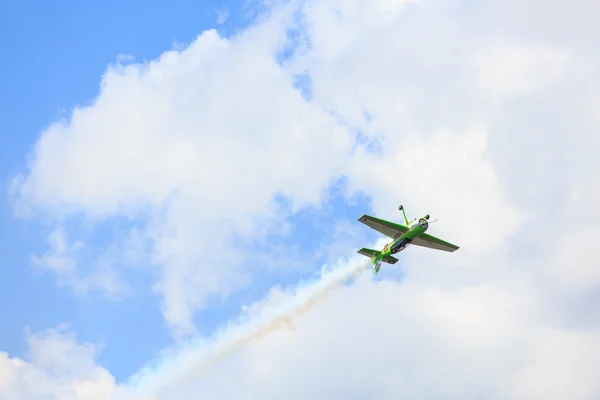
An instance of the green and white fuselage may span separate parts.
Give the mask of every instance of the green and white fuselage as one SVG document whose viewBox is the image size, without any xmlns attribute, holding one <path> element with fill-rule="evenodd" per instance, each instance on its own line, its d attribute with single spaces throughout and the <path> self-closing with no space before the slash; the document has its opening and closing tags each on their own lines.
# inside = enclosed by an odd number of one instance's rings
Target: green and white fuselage
<svg viewBox="0 0 600 400">
<path fill-rule="evenodd" d="M 451 252 L 456 251 L 459 247 L 432 236 L 426 233 L 429 227 L 429 215 L 410 221 L 406 218 L 403 206 L 398 207 L 403 213 L 404 218 L 406 225 L 400 224 L 366 215 L 362 215 L 358 220 L 381 233 L 393 239 L 390 243 L 386 244 L 381 251 L 365 248 L 361 249 L 357 252 L 372 259 L 372 263 L 374 274 L 378 272 L 383 262 L 394 264 L 399 260 L 392 255 L 404 250 L 410 244 Z"/>
</svg>

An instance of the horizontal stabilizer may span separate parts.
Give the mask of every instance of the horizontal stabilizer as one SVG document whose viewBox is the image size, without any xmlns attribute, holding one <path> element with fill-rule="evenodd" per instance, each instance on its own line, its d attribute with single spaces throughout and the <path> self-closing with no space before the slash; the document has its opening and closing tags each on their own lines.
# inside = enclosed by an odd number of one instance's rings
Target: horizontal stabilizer
<svg viewBox="0 0 600 400">
<path fill-rule="evenodd" d="M 363 248 L 358 251 L 358 253 L 363 255 L 372 259 L 381 255 L 381 252 L 379 251 L 367 248 Z M 390 255 L 388 255 L 384 257 L 383 256 L 382 261 L 387 263 L 390 264 L 395 264 L 398 260 L 398 259 Z"/>
<path fill-rule="evenodd" d="M 390 255 L 386 255 L 388 256 L 383 257 L 382 261 L 387 263 L 390 264 L 395 264 L 398 260 L 398 259 Z"/>
<path fill-rule="evenodd" d="M 381 252 L 376 250 L 365 248 L 363 248 L 359 250 L 358 253 L 370 258 L 373 258 L 378 256 L 382 253 Z"/>
</svg>

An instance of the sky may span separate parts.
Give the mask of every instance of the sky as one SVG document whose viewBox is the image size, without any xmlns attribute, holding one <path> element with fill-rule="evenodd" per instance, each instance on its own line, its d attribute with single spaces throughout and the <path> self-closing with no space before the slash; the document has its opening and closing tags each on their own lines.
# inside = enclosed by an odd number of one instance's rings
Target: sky
<svg viewBox="0 0 600 400">
<path fill-rule="evenodd" d="M 600 34 L 599 5 L 589 0 L 574 7 L 565 1 L 345 0 L 276 0 L 259 2 L 75 3 L 4 2 L 0 7 L 0 46 L 10 61 L 1 66 L 0 168 L 4 185 L 0 216 L 2 273 L 0 281 L 0 397 L 10 399 L 58 399 L 277 398 L 594 399 L 600 395 L 596 372 L 600 366 L 600 253 L 594 243 L 599 229 L 600 165 L 594 151 L 600 140 L 600 54 L 595 39 Z M 399 203 L 411 217 L 432 214 L 431 234 L 461 246 L 455 254 L 409 246 L 394 266 L 386 265 L 374 276 L 357 248 L 384 246 L 384 238 L 356 221 L 364 213 L 400 222 Z"/>
<path fill-rule="evenodd" d="M 66 322 L 90 340 L 110 341 L 112 350 L 102 356 L 120 378 L 132 371 L 157 347 L 167 344 L 170 339 L 158 309 L 143 306 L 156 301 L 150 296 L 141 295 L 128 304 L 108 303 L 101 297 L 79 297 L 59 287 L 53 276 L 36 272 L 29 261 L 32 255 L 46 248 L 47 226 L 40 220 L 26 221 L 14 218 L 12 200 L 9 196 L 10 181 L 16 172 L 25 167 L 28 153 L 42 130 L 52 121 L 67 117 L 72 107 L 90 103 L 97 94 L 101 77 L 107 66 L 126 54 L 141 61 L 153 59 L 173 45 L 189 43 L 202 30 L 211 27 L 230 34 L 247 22 L 248 10 L 242 4 L 225 2 L 206 5 L 191 1 L 172 2 L 168 5 L 133 2 L 98 2 L 82 5 L 78 2 L 62 1 L 49 4 L 42 2 L 10 2 L 2 2 L 1 23 L 2 37 L 0 46 L 5 54 L 11 54 L 13 62 L 2 64 L 1 84 L 3 94 L 0 98 L 4 116 L 0 119 L 0 133 L 3 143 L 0 160 L 5 192 L 2 198 L 2 247 L 2 304 L 17 304 L 20 312 L 11 307 L 2 307 L 2 319 L 8 322 L 0 335 L 1 348 L 10 354 L 21 355 L 27 350 L 23 335 L 26 327 L 35 331 Z M 137 346 L 130 347 L 136 336 L 135 322 L 156 332 Z M 131 355 L 126 361 L 118 356 L 126 349 Z M 99 236 L 105 236 L 112 228 L 112 223 L 106 226 Z M 128 328 L 124 330 L 123 321 L 129 321 Z"/>
</svg>

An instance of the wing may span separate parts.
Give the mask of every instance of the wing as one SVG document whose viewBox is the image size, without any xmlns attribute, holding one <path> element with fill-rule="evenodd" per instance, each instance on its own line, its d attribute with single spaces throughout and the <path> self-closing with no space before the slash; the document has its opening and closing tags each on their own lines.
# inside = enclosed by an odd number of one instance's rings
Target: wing
<svg viewBox="0 0 600 400">
<path fill-rule="evenodd" d="M 456 251 L 459 247 L 435 237 L 425 233 L 424 233 L 412 240 L 411 244 L 424 247 L 450 252 Z"/>
<path fill-rule="evenodd" d="M 385 220 L 377 218 L 367 215 L 362 215 L 358 220 L 373 229 L 393 239 L 400 235 L 404 234 L 410 230 L 406 226 Z"/>
</svg>

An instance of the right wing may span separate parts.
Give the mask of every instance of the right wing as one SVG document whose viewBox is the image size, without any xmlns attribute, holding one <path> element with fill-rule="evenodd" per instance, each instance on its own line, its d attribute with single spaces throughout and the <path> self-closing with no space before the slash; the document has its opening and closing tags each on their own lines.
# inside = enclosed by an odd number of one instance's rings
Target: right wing
<svg viewBox="0 0 600 400">
<path fill-rule="evenodd" d="M 459 247 L 453 244 L 447 242 L 428 234 L 423 233 L 411 241 L 411 244 L 414 245 L 450 252 L 456 251 Z"/>
<path fill-rule="evenodd" d="M 401 235 L 406 233 L 409 229 L 404 225 L 381 219 L 370 216 L 365 214 L 361 216 L 358 220 L 373 229 L 393 239 Z"/>
</svg>

